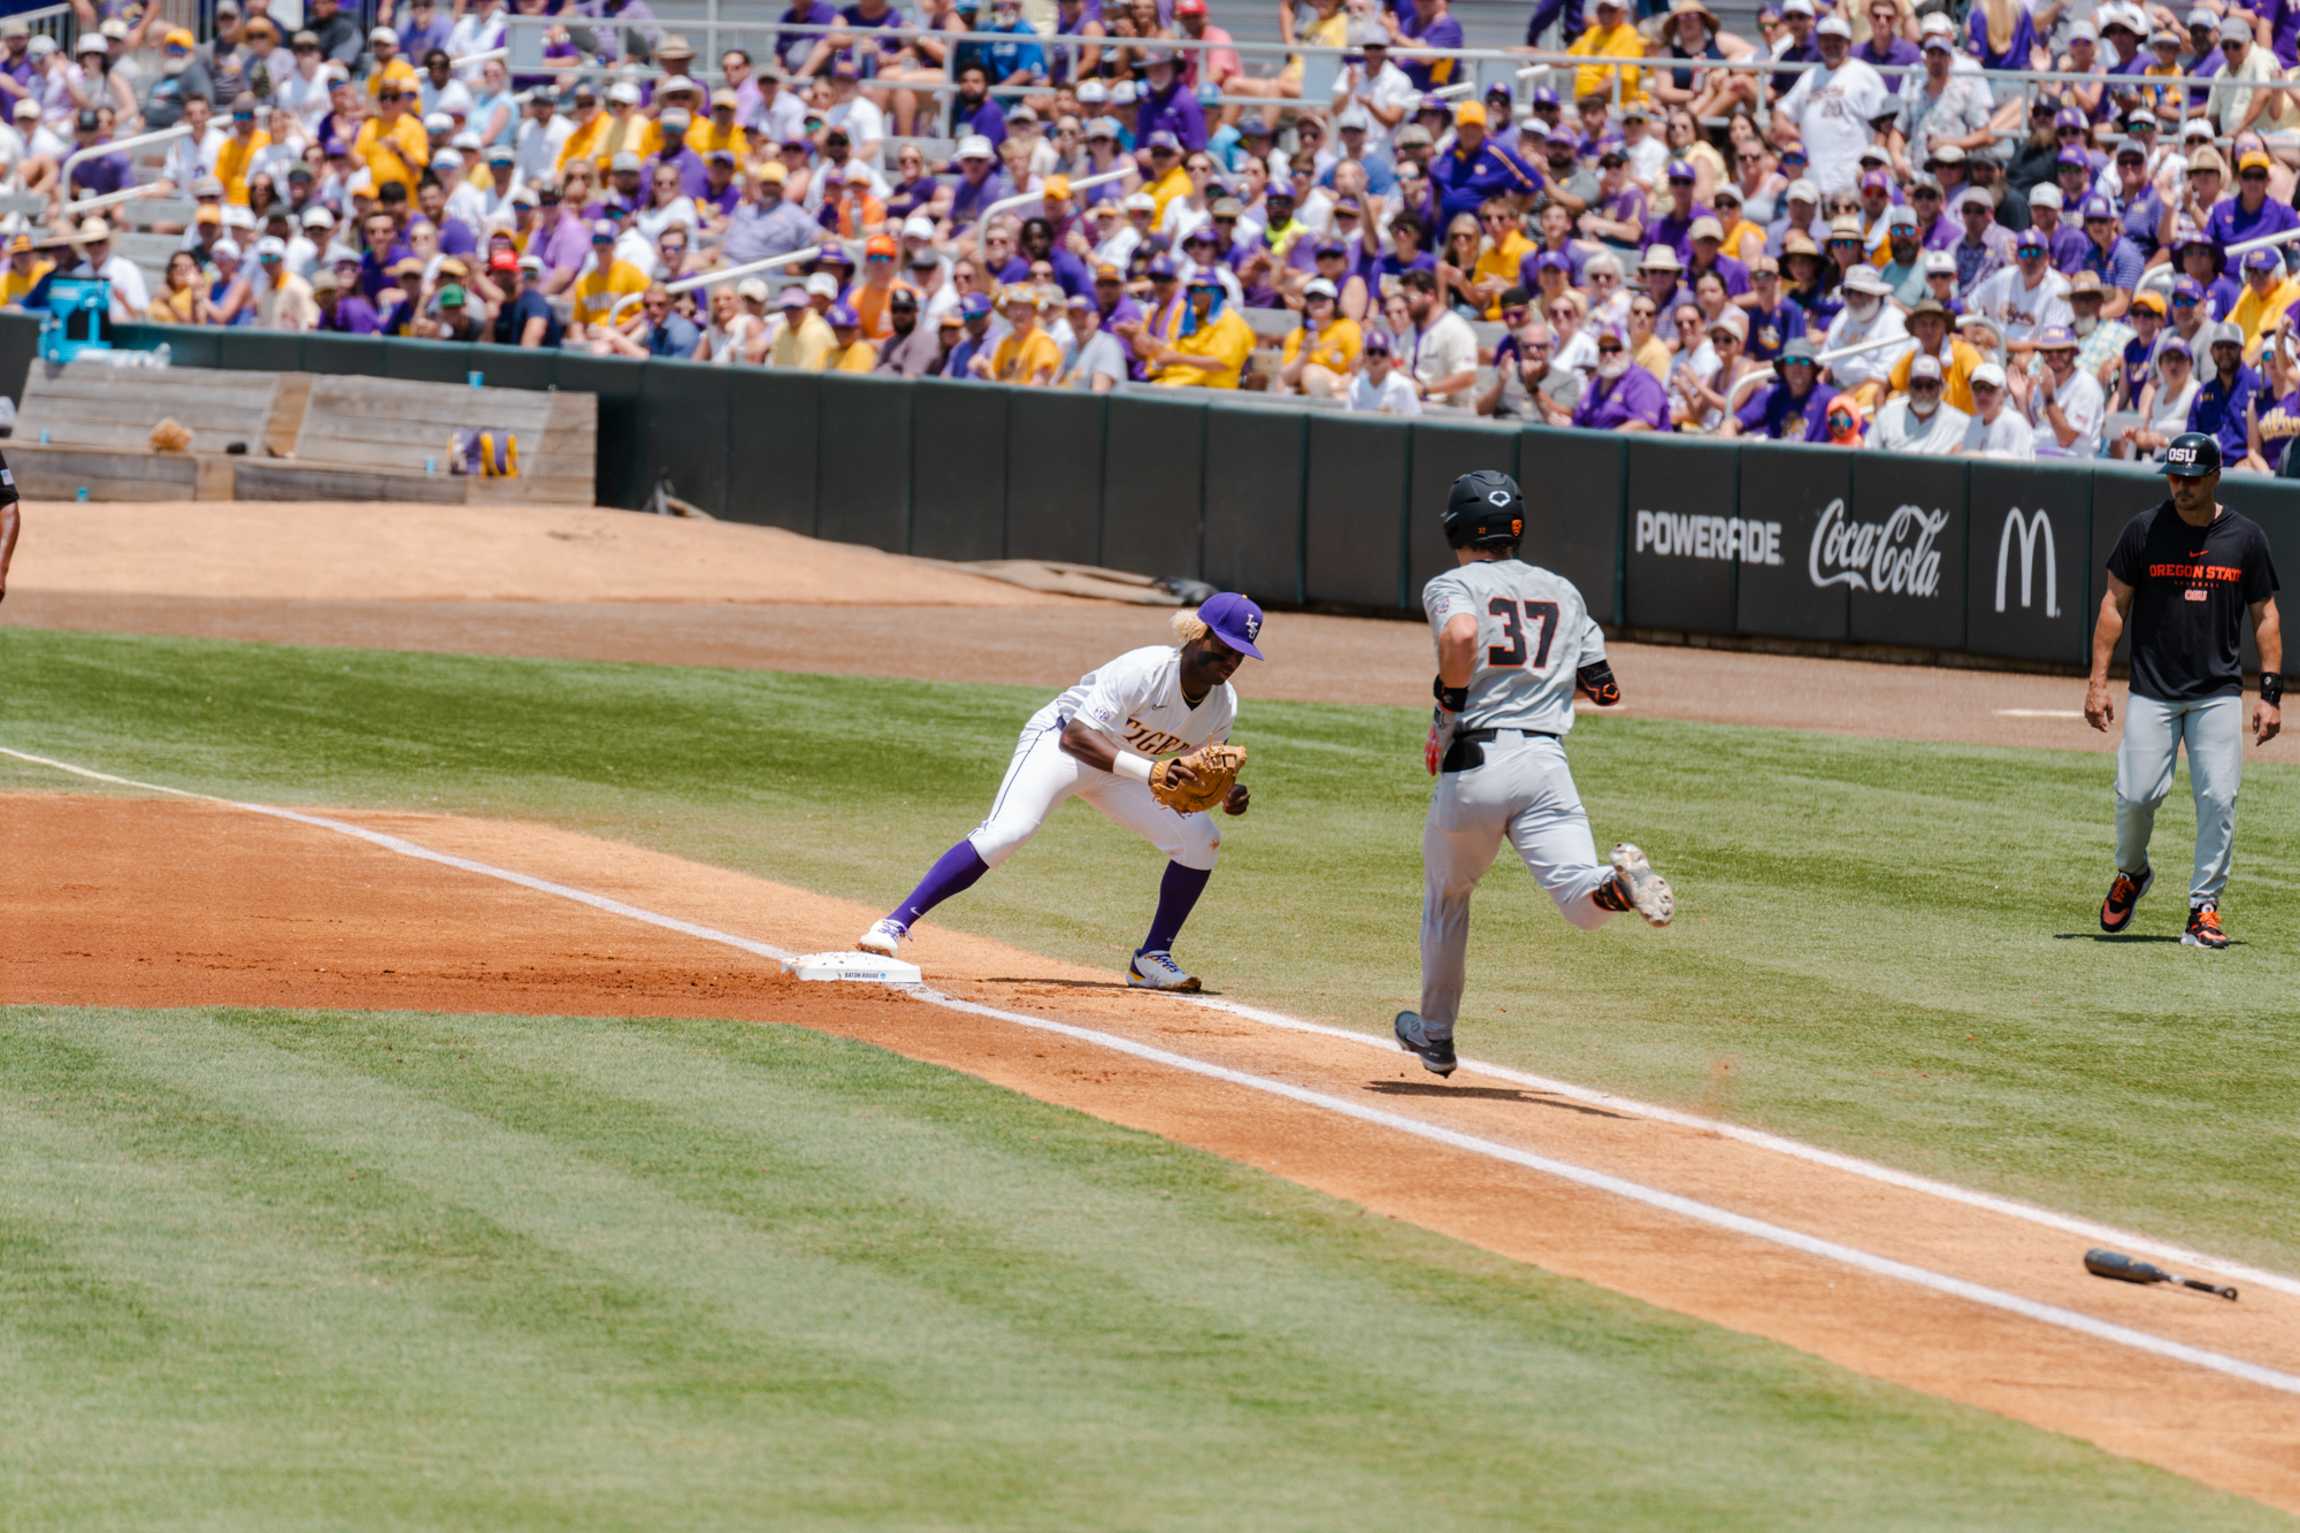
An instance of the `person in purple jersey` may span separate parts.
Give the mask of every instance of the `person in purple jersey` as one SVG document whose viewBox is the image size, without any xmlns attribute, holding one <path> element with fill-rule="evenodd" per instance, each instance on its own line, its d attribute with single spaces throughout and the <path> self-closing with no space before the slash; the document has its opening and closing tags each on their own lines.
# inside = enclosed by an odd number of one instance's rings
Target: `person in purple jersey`
<svg viewBox="0 0 2300 1533">
<path fill-rule="evenodd" d="M 1137 95 L 1135 135 L 1137 142 L 1147 143 L 1154 133 L 1171 133 L 1186 153 L 1205 149 L 1209 132 L 1196 95 L 1185 86 L 1171 50 L 1153 47 L 1145 55 L 1145 85 Z"/>
<path fill-rule="evenodd" d="M 1984 0 L 1970 9 L 1967 26 L 1968 52 L 1979 60 L 1984 70 L 2025 70 L 2033 67 L 2032 58 L 2040 42 L 2028 8 L 2017 0 Z"/>
<path fill-rule="evenodd" d="M 2287 204 L 2268 197 L 2271 157 L 2256 149 L 2243 154 L 2238 162 L 2238 192 L 2213 206 L 2204 230 L 2206 237 L 2222 248 L 2225 269 L 2233 269 L 2225 254 L 2227 246 L 2285 232 L 2300 226 L 2300 214 Z"/>
<path fill-rule="evenodd" d="M 1581 429 L 1629 433 L 1670 430 L 1669 403 L 1664 387 L 1651 373 L 1631 362 L 1625 337 L 1618 330 L 1606 329 L 1596 335 L 1598 366 L 1574 409 L 1572 424 Z"/>
<path fill-rule="evenodd" d="M 1871 0 L 1868 11 L 1872 35 L 1853 53 L 1854 57 L 1872 66 L 1914 66 L 1924 62 L 1919 46 L 1901 34 L 1900 10 L 1893 0 Z M 1917 76 L 1884 74 L 1879 70 L 1888 90 L 1900 95 L 1915 88 Z"/>
<path fill-rule="evenodd" d="M 824 33 L 785 31 L 777 33 L 773 49 L 785 72 L 794 76 L 800 76 L 811 62 Z M 841 19 L 837 8 L 825 0 L 794 0 L 778 19 L 784 26 L 836 26 Z"/>
<path fill-rule="evenodd" d="M 1448 0 L 1411 0 L 1410 13 L 1401 16 L 1394 10 L 1384 18 L 1403 55 L 1394 59 L 1415 87 L 1427 93 L 1452 84 L 1460 62 L 1454 59 L 1419 56 L 1406 50 L 1457 50 L 1464 47 L 1464 35 L 1460 23 L 1451 16 Z"/>
<path fill-rule="evenodd" d="M 1222 834 L 1211 813 L 1180 813 L 1157 799 L 1150 786 L 1157 758 L 1228 742 L 1239 708 L 1230 680 L 1247 659 L 1261 660 L 1262 609 L 1248 597 L 1225 591 L 1171 620 L 1175 644 L 1135 648 L 1088 672 L 1029 719 L 985 820 L 943 854 L 909 895 L 858 939 L 858 949 L 891 957 L 929 911 L 968 889 L 1023 846 L 1066 799 L 1081 797 L 1107 817 L 1149 841 L 1169 858 L 1148 932 L 1127 966 L 1128 987 L 1195 992 L 1201 982 L 1175 962 L 1171 949 L 1217 866 Z M 1243 783 L 1233 783 L 1220 806 L 1228 817 L 1247 814 L 1251 796 Z"/>
</svg>

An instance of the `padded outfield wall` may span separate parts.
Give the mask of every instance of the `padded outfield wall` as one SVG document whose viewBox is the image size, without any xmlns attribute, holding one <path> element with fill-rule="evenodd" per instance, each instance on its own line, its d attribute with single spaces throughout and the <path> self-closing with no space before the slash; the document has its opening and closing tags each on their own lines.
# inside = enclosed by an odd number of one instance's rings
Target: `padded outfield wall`
<svg viewBox="0 0 2300 1533">
<path fill-rule="evenodd" d="M 1435 519 L 1449 480 L 1472 468 L 1503 468 L 1520 478 L 1533 510 L 1529 549 L 1577 582 L 1607 625 L 1658 635 L 1890 647 L 1905 652 L 2082 667 L 2103 582 L 2101 564 L 2123 521 L 2163 497 L 2160 479 L 2130 466 L 1892 457 L 1835 449 L 1456 422 L 1408 422 L 1244 404 L 1209 394 L 1080 396 L 965 383 L 743 370 L 429 342 L 129 326 L 115 338 L 124 346 L 170 345 L 177 366 L 342 372 L 509 387 L 582 389 L 600 396 L 597 483 L 605 504 L 639 507 L 661 477 L 715 516 L 944 559 L 1045 558 L 1202 579 L 1279 604 L 1395 613 L 1416 609 L 1420 584 L 1451 561 Z M 2222 498 L 2262 522 L 2289 569 L 2300 569 L 2300 483 L 2232 475 Z M 24 323 L 0 329 L 0 384 L 29 358 Z"/>
</svg>

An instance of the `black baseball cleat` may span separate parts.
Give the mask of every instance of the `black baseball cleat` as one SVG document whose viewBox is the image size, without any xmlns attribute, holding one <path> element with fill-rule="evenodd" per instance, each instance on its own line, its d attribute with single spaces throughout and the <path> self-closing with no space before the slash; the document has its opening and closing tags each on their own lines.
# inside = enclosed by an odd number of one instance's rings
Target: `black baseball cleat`
<svg viewBox="0 0 2300 1533">
<path fill-rule="evenodd" d="M 2113 934 L 2121 932 L 2129 925 L 2139 900 L 2148 892 L 2153 882 L 2153 867 L 2143 869 L 2137 876 L 2123 871 L 2118 871 L 2102 904 L 2099 918 L 2102 931 Z"/>
<path fill-rule="evenodd" d="M 2229 946 L 2230 940 L 2223 930 L 2215 901 L 2207 901 L 2191 907 L 2185 932 L 2182 939 L 2183 945 L 2199 947 L 2209 950 L 2222 950 Z"/>
<path fill-rule="evenodd" d="M 1419 1015 L 1411 1011 L 1402 1011 L 1395 1018 L 1394 1031 L 1402 1049 L 1420 1058 L 1426 1070 L 1442 1078 L 1449 1076 L 1456 1069 L 1458 1062 L 1452 1038 L 1434 1039 L 1428 1036 L 1427 1025 Z"/>
</svg>

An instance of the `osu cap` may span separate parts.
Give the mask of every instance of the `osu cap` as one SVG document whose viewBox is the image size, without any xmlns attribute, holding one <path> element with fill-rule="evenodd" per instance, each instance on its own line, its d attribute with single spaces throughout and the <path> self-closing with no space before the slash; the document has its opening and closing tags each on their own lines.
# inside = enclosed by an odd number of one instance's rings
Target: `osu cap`
<svg viewBox="0 0 2300 1533">
<path fill-rule="evenodd" d="M 1250 598 L 1240 593 L 1222 592 L 1209 599 L 1198 609 L 1197 616 L 1217 638 L 1230 648 L 1245 656 L 1259 660 L 1265 658 L 1255 644 L 1263 624 L 1263 610 Z"/>
</svg>

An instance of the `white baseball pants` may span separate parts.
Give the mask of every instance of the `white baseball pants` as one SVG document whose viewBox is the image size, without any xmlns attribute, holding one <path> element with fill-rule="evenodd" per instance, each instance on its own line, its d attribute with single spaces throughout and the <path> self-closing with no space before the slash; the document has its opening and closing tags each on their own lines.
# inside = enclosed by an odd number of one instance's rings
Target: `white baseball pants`
<svg viewBox="0 0 2300 1533">
<path fill-rule="evenodd" d="M 1216 866 L 1221 837 L 1211 814 L 1184 815 L 1158 802 L 1146 785 L 1087 765 L 1060 749 L 1061 725 L 1034 721 L 1023 732 L 988 816 L 968 837 L 985 864 L 994 868 L 1032 837 L 1056 807 L 1071 796 L 1082 797 L 1111 820 L 1136 832 L 1176 863 L 1208 872 Z"/>
</svg>

